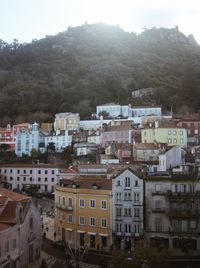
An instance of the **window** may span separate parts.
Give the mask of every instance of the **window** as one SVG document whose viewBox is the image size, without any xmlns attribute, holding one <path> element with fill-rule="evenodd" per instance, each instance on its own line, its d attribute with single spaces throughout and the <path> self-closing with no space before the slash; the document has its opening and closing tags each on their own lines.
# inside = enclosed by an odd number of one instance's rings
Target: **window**
<svg viewBox="0 0 200 268">
<path fill-rule="evenodd" d="M 52 178 L 51 181 L 54 182 L 54 178 Z"/>
<path fill-rule="evenodd" d="M 184 142 L 183 138 L 180 138 L 180 143 L 183 144 Z"/>
<path fill-rule="evenodd" d="M 121 193 L 117 193 L 116 196 L 117 201 L 121 201 Z"/>
<path fill-rule="evenodd" d="M 171 135 L 171 131 L 169 129 L 168 134 L 169 135 Z"/>
<path fill-rule="evenodd" d="M 177 143 L 177 139 L 173 139 L 173 143 Z"/>
<path fill-rule="evenodd" d="M 140 193 L 134 193 L 134 202 L 139 202 L 140 195 L 138 194 Z"/>
<path fill-rule="evenodd" d="M 172 139 L 168 139 L 168 143 L 172 143 Z"/>
<path fill-rule="evenodd" d="M 156 201 L 155 202 L 155 209 L 157 210 L 161 210 L 162 205 L 162 201 L 158 200 Z"/>
<path fill-rule="evenodd" d="M 122 210 L 121 207 L 117 207 L 116 210 L 116 215 L 117 217 L 121 217 L 121 216 L 122 212 L 121 214 Z"/>
<path fill-rule="evenodd" d="M 134 216 L 137 218 L 139 218 L 139 208 L 135 208 L 134 211 Z"/>
<path fill-rule="evenodd" d="M 90 200 L 90 208 L 96 208 L 96 200 L 92 200 L 94 199 Z"/>
<path fill-rule="evenodd" d="M 24 170 L 23 173 L 26 174 L 26 170 Z"/>
<path fill-rule="evenodd" d="M 121 186 L 120 180 L 117 180 L 117 186 Z"/>
<path fill-rule="evenodd" d="M 48 174 L 48 170 L 45 170 L 45 174 Z"/>
<path fill-rule="evenodd" d="M 80 216 L 79 219 L 79 223 L 82 225 L 86 224 L 85 223 L 85 217 L 84 216 Z"/>
<path fill-rule="evenodd" d="M 30 181 L 32 181 L 32 177 L 30 177 Z"/>
<path fill-rule="evenodd" d="M 47 180 L 49 179 L 45 178 L 45 182 L 47 182 Z"/>
<path fill-rule="evenodd" d="M 101 208 L 103 209 L 107 209 L 107 201 L 106 200 L 102 200 L 101 203 Z"/>
<path fill-rule="evenodd" d="M 20 179 L 20 177 L 17 177 L 17 181 L 21 180 Z"/>
<path fill-rule="evenodd" d="M 38 181 L 41 181 L 41 178 L 39 176 Z"/>
<path fill-rule="evenodd" d="M 101 227 L 105 228 L 106 226 L 107 228 L 107 220 L 104 218 L 102 218 L 101 221 Z"/>
<path fill-rule="evenodd" d="M 26 181 L 26 177 L 24 177 L 23 180 Z"/>
<path fill-rule="evenodd" d="M 124 201 L 131 201 L 131 193 L 125 193 L 124 196 Z"/>
<path fill-rule="evenodd" d="M 126 233 L 130 233 L 131 231 L 131 224 L 125 224 L 125 231 Z"/>
<path fill-rule="evenodd" d="M 17 170 L 17 174 L 21 173 L 20 172 L 20 170 Z"/>
<path fill-rule="evenodd" d="M 177 131 L 174 130 L 173 133 L 173 135 L 177 135 Z"/>
<path fill-rule="evenodd" d="M 130 177 L 126 177 L 125 180 L 125 187 L 130 187 Z"/>
<path fill-rule="evenodd" d="M 138 187 L 139 186 L 138 181 L 137 179 L 135 182 L 135 187 Z"/>
<path fill-rule="evenodd" d="M 79 207 L 84 207 L 84 199 L 79 199 Z"/>
<path fill-rule="evenodd" d="M 162 232 L 162 228 L 163 230 L 162 225 L 162 219 L 160 218 L 156 218 L 155 221 L 155 231 L 158 232 Z"/>
<path fill-rule="evenodd" d="M 161 190 L 161 184 L 155 184 L 155 192 L 160 192 Z"/>
<path fill-rule="evenodd" d="M 32 170 L 30 170 L 30 174 L 32 174 Z"/>
<path fill-rule="evenodd" d="M 125 214 L 125 216 L 131 216 L 131 208 L 125 208 L 124 212 Z"/>
<path fill-rule="evenodd" d="M 91 217 L 90 220 L 90 226 L 95 226 L 96 224 L 96 219 L 93 217 Z"/>
<path fill-rule="evenodd" d="M 140 225 L 139 224 L 135 224 L 134 227 L 134 232 L 136 233 L 140 233 Z"/>
<path fill-rule="evenodd" d="M 12 173 L 12 169 L 10 169 L 10 173 Z"/>
<path fill-rule="evenodd" d="M 68 207 L 72 207 L 72 198 L 68 198 Z"/>
<path fill-rule="evenodd" d="M 180 135 L 183 135 L 183 130 L 180 130 Z"/>
<path fill-rule="evenodd" d="M 121 232 L 121 223 L 116 223 L 116 230 L 117 232 Z"/>
<path fill-rule="evenodd" d="M 53 169 L 51 173 L 54 174 L 54 170 Z"/>
<path fill-rule="evenodd" d="M 192 229 L 196 229 L 196 221 L 195 220 L 191 220 L 190 223 L 190 228 Z"/>
<path fill-rule="evenodd" d="M 72 223 L 73 219 L 73 218 L 72 214 L 68 214 L 68 223 Z"/>
<path fill-rule="evenodd" d="M 65 205 L 65 197 L 63 197 L 62 200 L 63 205 Z"/>
<path fill-rule="evenodd" d="M 38 174 L 41 174 L 41 170 L 38 170 Z"/>
</svg>

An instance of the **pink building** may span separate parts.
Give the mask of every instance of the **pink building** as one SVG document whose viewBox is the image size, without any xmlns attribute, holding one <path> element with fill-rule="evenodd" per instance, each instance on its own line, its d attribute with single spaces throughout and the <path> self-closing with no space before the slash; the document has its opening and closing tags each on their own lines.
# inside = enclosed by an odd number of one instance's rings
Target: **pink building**
<svg viewBox="0 0 200 268">
<path fill-rule="evenodd" d="M 110 144 L 114 142 L 117 143 L 133 143 L 133 128 L 131 125 L 127 124 L 128 125 L 122 125 L 106 126 L 104 130 L 102 131 L 101 136 L 101 146 L 104 148 Z"/>
<path fill-rule="evenodd" d="M 40 258 L 41 243 L 42 233 L 42 225 L 40 213 L 34 204 L 30 197 L 16 193 L 10 190 L 0 188 L 0 267 L 4 268 L 11 267 L 19 268 L 20 267 L 27 267 L 38 259 Z"/>
</svg>

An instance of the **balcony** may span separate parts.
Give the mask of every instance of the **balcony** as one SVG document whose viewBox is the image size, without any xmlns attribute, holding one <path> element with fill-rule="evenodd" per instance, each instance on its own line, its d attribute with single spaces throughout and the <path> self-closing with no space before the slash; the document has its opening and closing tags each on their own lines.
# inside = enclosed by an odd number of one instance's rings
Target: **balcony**
<svg viewBox="0 0 200 268">
<path fill-rule="evenodd" d="M 153 192 L 152 191 L 152 196 L 157 195 L 161 196 L 165 196 L 167 194 L 165 192 L 157 191 Z"/>
<path fill-rule="evenodd" d="M 185 210 L 179 209 L 169 209 L 167 212 L 168 217 L 173 218 L 199 218 L 200 216 L 200 211 L 196 209 L 183 209 Z"/>
<path fill-rule="evenodd" d="M 166 193 L 166 196 L 169 200 L 186 199 L 200 198 L 200 191 L 190 192 L 173 192 L 170 190 L 169 189 Z"/>
<path fill-rule="evenodd" d="M 57 203 L 56 203 L 56 208 L 63 210 L 71 211 L 74 209 L 70 206 L 65 205 Z"/>
<path fill-rule="evenodd" d="M 152 213 L 165 213 L 166 212 L 165 208 L 154 208 L 153 210 L 152 208 Z"/>
</svg>

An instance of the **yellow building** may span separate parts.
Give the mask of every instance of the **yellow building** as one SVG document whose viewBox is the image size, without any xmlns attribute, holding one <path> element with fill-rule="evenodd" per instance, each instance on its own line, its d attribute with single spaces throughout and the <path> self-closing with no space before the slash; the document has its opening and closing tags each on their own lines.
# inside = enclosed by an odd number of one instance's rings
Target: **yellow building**
<svg viewBox="0 0 200 268">
<path fill-rule="evenodd" d="M 155 142 L 160 143 L 167 143 L 168 146 L 175 146 L 186 147 L 187 145 L 187 133 L 186 129 L 178 127 L 155 127 L 157 128 L 152 128 L 142 129 L 141 133 L 142 139 L 142 143 L 151 143 Z"/>
<path fill-rule="evenodd" d="M 65 129 L 72 130 L 78 130 L 79 128 L 79 126 L 80 118 L 78 113 L 71 113 L 65 112 L 67 113 L 61 113 L 55 114 L 54 128 L 55 132 L 57 130 L 67 130 Z"/>
<path fill-rule="evenodd" d="M 57 240 L 63 239 L 72 247 L 78 246 L 83 248 L 86 244 L 91 249 L 96 249 L 109 250 L 112 243 L 112 198 L 111 194 L 112 188 L 112 180 L 96 178 L 94 183 L 94 178 L 79 178 L 81 177 L 73 179 L 61 181 L 59 186 L 55 186 L 55 224 L 57 236 Z"/>
</svg>

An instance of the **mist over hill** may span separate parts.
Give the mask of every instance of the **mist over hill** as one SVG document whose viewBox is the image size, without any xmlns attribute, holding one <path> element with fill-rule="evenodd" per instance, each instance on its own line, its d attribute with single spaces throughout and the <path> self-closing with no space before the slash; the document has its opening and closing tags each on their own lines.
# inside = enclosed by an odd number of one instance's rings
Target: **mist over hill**
<svg viewBox="0 0 200 268">
<path fill-rule="evenodd" d="M 171 29 L 159 28 L 147 29 L 141 34 L 129 33 L 124 31 L 117 26 L 113 26 L 102 24 L 86 24 L 79 27 L 68 27 L 67 31 L 39 40 L 33 40 L 30 44 L 20 44 L 15 39 L 11 45 L 0 39 L 0 125 L 10 122 L 39 121 L 47 121 L 52 120 L 55 113 L 68 111 L 79 112 L 82 118 L 88 118 L 95 109 L 95 105 L 110 102 L 119 102 L 120 104 L 131 103 L 131 91 L 147 87 L 156 88 L 155 100 L 157 104 L 162 104 L 164 109 L 170 109 L 171 104 L 174 109 L 182 112 L 191 111 L 198 111 L 200 106 L 200 47 L 192 35 L 187 37 L 179 31 L 177 27 Z"/>
</svg>

